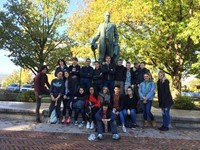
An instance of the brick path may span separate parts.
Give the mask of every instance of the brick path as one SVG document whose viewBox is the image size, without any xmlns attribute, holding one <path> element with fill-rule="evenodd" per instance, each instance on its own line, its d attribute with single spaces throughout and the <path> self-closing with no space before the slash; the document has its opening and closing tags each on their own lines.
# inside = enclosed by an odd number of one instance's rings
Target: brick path
<svg viewBox="0 0 200 150">
<path fill-rule="evenodd" d="M 200 140 L 173 139 L 154 138 L 146 137 L 134 137 L 124 136 L 118 141 L 113 141 L 110 135 L 105 135 L 102 141 L 87 141 L 88 134 L 62 133 L 39 132 L 27 131 L 0 131 L 0 149 L 3 150 L 48 150 L 46 149 L 55 150 L 111 150 L 134 150 L 132 149 L 139 150 L 161 150 L 159 149 L 166 150 L 196 150 L 200 149 Z"/>
</svg>

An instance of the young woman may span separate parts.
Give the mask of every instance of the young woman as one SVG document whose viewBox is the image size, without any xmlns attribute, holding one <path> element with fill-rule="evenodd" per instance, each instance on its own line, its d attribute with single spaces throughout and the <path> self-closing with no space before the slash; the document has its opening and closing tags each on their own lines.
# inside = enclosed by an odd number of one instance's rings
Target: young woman
<svg viewBox="0 0 200 150">
<path fill-rule="evenodd" d="M 103 90 L 99 93 L 100 97 L 101 105 L 104 101 L 108 101 L 106 102 L 110 103 L 110 96 L 109 89 L 108 88 L 104 86 L 102 89 Z"/>
<path fill-rule="evenodd" d="M 62 77 L 63 79 L 63 73 L 60 71 L 59 71 L 56 76 L 57 76 L 57 78 L 52 80 L 50 88 L 51 103 L 49 109 L 50 110 L 49 113 L 49 117 L 50 117 L 52 112 L 55 107 L 56 107 L 57 123 L 60 123 L 60 107 L 62 99 L 64 88 L 64 83 Z"/>
<path fill-rule="evenodd" d="M 70 101 L 69 94 L 69 90 L 71 85 L 70 82 L 69 77 L 69 73 L 70 72 L 66 71 L 64 73 L 64 90 L 65 88 L 64 92 L 63 101 L 63 107 L 64 105 L 63 110 L 63 114 L 62 114 L 63 116 L 62 123 L 70 123 L 70 119 L 72 112 L 72 110 L 68 106 L 70 105 L 69 102 Z M 68 107 L 68 113 L 69 113 L 68 119 L 66 119 L 66 112 L 67 108 Z"/>
<path fill-rule="evenodd" d="M 87 96 L 85 91 L 83 87 L 80 87 L 78 90 L 77 94 L 75 95 L 73 103 L 73 107 L 75 112 L 75 117 L 74 115 L 75 120 L 75 124 L 77 127 L 78 123 L 78 116 L 81 111 L 82 117 L 82 121 L 79 125 L 80 128 L 84 126 L 85 124 L 85 113 L 84 106 L 86 99 Z"/>
<path fill-rule="evenodd" d="M 162 110 L 163 124 L 160 128 L 157 128 L 162 131 L 167 131 L 169 130 L 170 118 L 170 109 L 173 104 L 172 96 L 170 90 L 169 84 L 169 80 L 167 78 L 166 80 L 165 73 L 162 71 L 161 70 L 158 74 L 157 88 L 158 92 L 158 98 L 159 106 Z"/>
<path fill-rule="evenodd" d="M 127 95 L 123 97 L 125 98 L 124 99 L 122 103 L 120 114 L 120 118 L 122 126 L 123 133 L 124 132 L 126 132 L 125 121 L 125 120 L 128 114 L 129 116 L 130 114 L 133 123 L 132 126 L 132 128 L 135 128 L 139 126 L 136 123 L 136 112 L 138 100 L 136 96 L 136 95 L 133 94 L 133 90 L 130 85 L 127 89 Z"/>
<path fill-rule="evenodd" d="M 148 123 L 147 118 L 148 116 L 151 120 L 152 126 L 155 127 L 156 127 L 156 122 L 152 113 L 151 114 L 151 109 L 152 103 L 155 93 L 155 83 L 153 81 L 150 73 L 145 73 L 144 76 L 144 81 L 140 84 L 139 89 L 140 102 L 142 103 L 143 114 L 144 122 L 144 127 L 148 127 Z"/>
<path fill-rule="evenodd" d="M 106 133 L 108 130 L 109 127 L 113 135 L 112 137 L 114 140 L 118 140 L 120 137 L 118 133 L 117 132 L 117 128 L 115 120 L 115 114 L 113 113 L 109 103 L 106 101 L 105 100 L 102 104 L 102 105 L 99 111 L 97 112 L 95 116 L 97 121 L 97 130 L 98 134 L 97 138 L 101 140 L 103 137 L 102 132 L 103 134 L 103 129 Z"/>
<path fill-rule="evenodd" d="M 58 66 L 55 71 L 55 75 L 56 77 L 57 73 L 61 71 L 62 73 L 63 71 L 63 75 L 64 77 L 64 72 L 68 70 L 68 68 L 65 61 L 63 60 L 65 59 L 59 59 L 58 62 Z"/>
<path fill-rule="evenodd" d="M 98 110 L 99 110 L 100 106 L 100 97 L 98 93 L 94 88 L 92 85 L 89 89 L 89 94 L 86 100 L 85 106 L 86 108 L 86 113 L 87 121 L 86 128 L 88 129 L 92 129 L 90 130 L 94 129 L 95 115 Z"/>
</svg>

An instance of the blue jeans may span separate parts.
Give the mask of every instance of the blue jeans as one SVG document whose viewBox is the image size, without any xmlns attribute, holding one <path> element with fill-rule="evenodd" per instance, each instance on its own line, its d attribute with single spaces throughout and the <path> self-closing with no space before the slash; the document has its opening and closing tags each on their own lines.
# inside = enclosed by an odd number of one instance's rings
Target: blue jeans
<svg viewBox="0 0 200 150">
<path fill-rule="evenodd" d="M 151 120 L 152 122 L 154 119 L 154 117 L 152 113 L 151 112 L 152 101 L 147 101 L 147 102 L 145 105 L 142 100 L 141 104 L 142 102 L 143 116 L 144 120 L 147 120 L 148 116 Z"/>
<path fill-rule="evenodd" d="M 125 120 L 128 114 L 128 113 L 127 109 L 122 109 L 124 110 L 120 111 L 119 116 L 120 114 L 120 120 L 122 125 L 126 124 L 125 123 Z M 136 110 L 135 109 L 131 109 L 130 112 L 130 114 L 133 124 L 136 124 Z"/>
<path fill-rule="evenodd" d="M 108 122 L 108 127 L 109 125 L 108 129 L 109 127 L 112 133 L 113 134 L 117 134 L 117 125 L 115 120 L 112 120 Z M 98 134 L 102 134 L 105 128 L 104 126 L 105 126 L 103 122 L 101 120 L 97 120 L 97 130 Z"/>
<path fill-rule="evenodd" d="M 114 80 L 108 80 L 104 81 L 104 86 L 108 87 L 111 97 L 112 96 L 114 92 Z"/>
<path fill-rule="evenodd" d="M 170 107 L 165 107 L 167 108 L 161 108 L 162 110 L 163 124 L 164 127 L 168 128 L 170 123 Z"/>
</svg>

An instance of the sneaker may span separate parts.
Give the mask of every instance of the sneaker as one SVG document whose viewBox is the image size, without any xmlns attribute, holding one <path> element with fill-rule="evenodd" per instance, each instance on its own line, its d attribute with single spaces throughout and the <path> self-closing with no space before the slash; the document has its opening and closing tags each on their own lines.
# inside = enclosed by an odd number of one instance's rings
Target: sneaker
<svg viewBox="0 0 200 150">
<path fill-rule="evenodd" d="M 136 124 L 133 124 L 132 126 L 132 130 L 133 129 L 140 127 Z"/>
<path fill-rule="evenodd" d="M 79 125 L 78 127 L 81 128 L 83 128 L 85 124 L 85 121 L 82 121 Z"/>
<path fill-rule="evenodd" d="M 62 121 L 62 124 L 64 124 L 66 120 L 64 119 L 62 119 L 61 123 Z"/>
<path fill-rule="evenodd" d="M 120 138 L 119 134 L 113 134 L 112 137 L 112 139 L 116 140 L 120 139 Z"/>
<path fill-rule="evenodd" d="M 163 131 L 168 131 L 170 129 L 168 127 L 164 127 L 164 126 L 158 130 Z"/>
<path fill-rule="evenodd" d="M 77 126 L 78 126 L 78 121 L 75 121 L 74 125 Z"/>
<path fill-rule="evenodd" d="M 163 125 L 160 127 L 158 127 L 158 130 L 160 130 L 165 126 Z"/>
<path fill-rule="evenodd" d="M 94 122 L 92 120 L 90 127 L 91 130 L 95 129 L 94 128 Z"/>
<path fill-rule="evenodd" d="M 37 118 L 36 123 L 41 123 L 41 121 L 42 120 L 38 119 Z"/>
<path fill-rule="evenodd" d="M 68 123 L 71 123 L 71 118 L 69 116 L 66 122 L 66 123 L 70 124 Z"/>
<path fill-rule="evenodd" d="M 102 134 L 98 134 L 97 137 L 97 139 L 102 140 L 103 136 Z"/>
<path fill-rule="evenodd" d="M 60 120 L 58 118 L 56 124 L 61 124 Z"/>
<path fill-rule="evenodd" d="M 88 121 L 86 125 L 86 129 L 89 129 L 90 127 L 90 122 Z"/>
<path fill-rule="evenodd" d="M 122 129 L 125 134 L 127 131 L 125 126 L 123 124 Z"/>
</svg>

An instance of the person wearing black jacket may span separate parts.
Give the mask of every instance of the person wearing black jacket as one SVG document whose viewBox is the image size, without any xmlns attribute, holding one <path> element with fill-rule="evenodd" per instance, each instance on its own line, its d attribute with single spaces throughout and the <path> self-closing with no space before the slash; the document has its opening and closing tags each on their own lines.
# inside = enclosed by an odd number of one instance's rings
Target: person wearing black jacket
<svg viewBox="0 0 200 150">
<path fill-rule="evenodd" d="M 158 98 L 159 106 L 162 110 L 163 124 L 159 129 L 159 130 L 163 131 L 167 131 L 169 130 L 170 118 L 170 109 L 173 104 L 172 96 L 170 90 L 169 84 L 169 80 L 167 78 L 166 80 L 165 73 L 162 71 L 160 71 L 158 75 L 157 87 L 158 93 Z"/>
<path fill-rule="evenodd" d="M 125 120 L 128 114 L 129 116 L 130 114 L 133 123 L 132 128 L 134 128 L 138 127 L 136 123 L 136 113 L 138 100 L 133 93 L 133 90 L 131 86 L 129 86 L 127 92 L 128 92 L 126 96 L 124 96 L 124 99 L 122 103 L 120 114 L 120 118 L 122 126 L 123 133 L 124 132 L 126 132 L 125 121 Z"/>
<path fill-rule="evenodd" d="M 115 71 L 115 65 L 111 63 L 111 58 L 110 56 L 106 56 L 106 61 L 104 65 L 102 65 L 102 67 L 104 78 L 104 86 L 108 87 L 108 88 L 112 97 L 113 94 L 114 85 Z"/>
<path fill-rule="evenodd" d="M 124 90 L 124 82 L 126 77 L 125 70 L 126 72 L 126 68 L 122 65 L 122 61 L 120 58 L 117 63 L 116 69 L 115 72 L 116 70 L 115 77 L 115 85 L 119 85 L 120 87 L 120 93 L 123 94 Z"/>
<path fill-rule="evenodd" d="M 51 104 L 50 102 L 49 113 L 49 117 L 50 117 L 52 112 L 55 107 L 56 107 L 57 123 L 60 123 L 60 108 L 63 95 L 64 91 L 64 82 L 62 78 L 63 78 L 63 74 L 60 70 L 60 72 L 58 72 L 56 76 L 57 76 L 57 78 L 52 80 L 50 88 Z"/>
<path fill-rule="evenodd" d="M 100 141 L 103 137 L 103 129 L 104 131 L 104 132 L 108 132 L 109 127 L 111 131 L 113 135 L 112 134 L 112 139 L 117 140 L 120 138 L 119 134 L 117 132 L 117 126 L 115 120 L 115 114 L 113 113 L 111 108 L 108 102 L 105 101 L 101 106 L 101 107 L 97 113 L 95 115 L 97 122 L 97 130 L 98 134 L 97 137 Z"/>
<path fill-rule="evenodd" d="M 85 114 L 84 105 L 86 101 L 87 96 L 85 91 L 83 87 L 80 87 L 78 90 L 77 94 L 75 95 L 73 103 L 73 107 L 75 112 L 74 118 L 75 122 L 75 125 L 79 125 L 79 126 L 79 127 L 83 127 L 85 124 Z M 78 123 L 78 116 L 81 111 L 82 117 L 82 122 L 79 124 Z"/>
<path fill-rule="evenodd" d="M 80 86 L 84 86 L 86 91 L 87 90 L 88 90 L 91 84 L 92 79 L 93 75 L 93 69 L 90 65 L 91 61 L 90 58 L 87 58 L 86 61 L 86 66 L 83 66 L 80 70 Z"/>
<path fill-rule="evenodd" d="M 144 74 L 149 73 L 151 72 L 145 67 L 146 63 L 145 62 L 141 62 L 140 64 L 139 75 L 138 73 L 137 83 L 139 84 L 143 82 L 144 80 Z"/>
<path fill-rule="evenodd" d="M 78 64 L 78 59 L 75 57 L 73 57 L 72 60 L 72 65 L 69 66 L 69 70 L 70 74 L 69 80 L 71 81 L 72 86 L 70 90 L 70 102 L 71 100 L 70 104 L 73 100 L 74 98 L 74 96 L 77 92 L 79 84 L 80 78 L 80 66 Z"/>
<path fill-rule="evenodd" d="M 100 65 L 98 61 L 95 61 L 94 66 L 95 64 L 95 68 L 93 72 L 93 77 L 92 81 L 95 88 L 98 92 L 100 92 L 103 86 L 103 73 L 101 67 L 100 69 Z"/>
<path fill-rule="evenodd" d="M 55 75 L 54 73 L 55 77 L 59 71 L 62 71 L 63 72 L 63 76 L 64 76 L 64 72 L 68 70 L 68 68 L 65 61 L 63 60 L 65 59 L 59 59 L 58 62 L 58 66 L 55 70 Z"/>
</svg>

